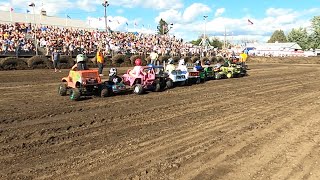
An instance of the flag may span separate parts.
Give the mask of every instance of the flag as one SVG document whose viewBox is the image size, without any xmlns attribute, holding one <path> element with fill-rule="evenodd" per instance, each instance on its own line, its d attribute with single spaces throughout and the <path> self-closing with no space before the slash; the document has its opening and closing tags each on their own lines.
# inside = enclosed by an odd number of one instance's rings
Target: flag
<svg viewBox="0 0 320 180">
<path fill-rule="evenodd" d="M 10 12 L 14 11 L 14 9 L 12 8 L 10 8 Z"/>
<path fill-rule="evenodd" d="M 127 27 L 129 25 L 127 21 L 126 23 Z"/>
<path fill-rule="evenodd" d="M 253 22 L 249 19 L 248 18 L 248 23 L 249 25 L 253 25 Z"/>
<path fill-rule="evenodd" d="M 26 13 L 29 13 L 31 11 L 27 10 L 26 9 Z"/>
<path fill-rule="evenodd" d="M 99 18 L 99 21 L 102 21 L 102 18 Z"/>
<path fill-rule="evenodd" d="M 68 15 L 67 14 L 67 18 L 71 19 L 72 18 Z"/>
<path fill-rule="evenodd" d="M 109 22 L 112 22 L 112 20 L 109 20 Z"/>
<path fill-rule="evenodd" d="M 138 26 L 136 21 L 134 24 L 134 26 Z"/>
<path fill-rule="evenodd" d="M 117 23 L 120 24 L 119 20 L 117 20 Z"/>
</svg>

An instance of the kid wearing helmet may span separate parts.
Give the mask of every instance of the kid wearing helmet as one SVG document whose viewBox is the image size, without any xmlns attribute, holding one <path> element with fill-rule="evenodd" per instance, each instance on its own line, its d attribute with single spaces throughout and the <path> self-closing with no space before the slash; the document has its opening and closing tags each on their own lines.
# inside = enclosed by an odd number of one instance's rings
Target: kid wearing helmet
<svg viewBox="0 0 320 180">
<path fill-rule="evenodd" d="M 140 60 L 139 58 L 135 60 L 135 66 L 129 73 L 129 75 L 134 77 L 138 76 L 142 73 L 143 74 L 145 74 L 143 71 L 142 63 L 141 58 Z"/>
<path fill-rule="evenodd" d="M 168 58 L 168 64 L 165 69 L 166 72 L 171 73 L 174 69 L 175 71 L 174 61 L 171 57 L 169 60 Z"/>
<path fill-rule="evenodd" d="M 117 83 L 121 83 L 122 82 L 122 78 L 117 75 L 117 69 L 115 68 L 111 68 L 109 71 L 109 81 L 110 81 L 116 84 Z"/>
<path fill-rule="evenodd" d="M 76 64 L 70 69 L 75 70 L 88 70 L 89 68 L 87 66 L 86 61 L 87 57 L 83 54 L 78 54 L 76 57 Z"/>
<path fill-rule="evenodd" d="M 202 65 L 201 67 L 201 62 L 198 60 L 197 60 L 194 65 L 195 70 L 200 71 L 204 70 L 203 69 Z"/>
<path fill-rule="evenodd" d="M 185 64 L 185 60 L 184 59 L 180 59 L 179 62 L 177 69 L 181 70 L 183 72 L 187 72 L 188 70 L 186 65 Z"/>
</svg>

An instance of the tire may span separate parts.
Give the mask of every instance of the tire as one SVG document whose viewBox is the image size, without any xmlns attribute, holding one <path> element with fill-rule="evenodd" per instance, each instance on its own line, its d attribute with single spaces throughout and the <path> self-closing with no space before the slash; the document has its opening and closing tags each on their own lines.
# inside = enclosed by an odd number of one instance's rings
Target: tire
<svg viewBox="0 0 320 180">
<path fill-rule="evenodd" d="M 199 76 L 196 80 L 196 84 L 200 84 L 201 82 L 201 78 Z"/>
<path fill-rule="evenodd" d="M 173 88 L 174 85 L 172 80 L 170 79 L 166 81 L 166 88 L 170 89 Z"/>
<path fill-rule="evenodd" d="M 155 92 L 160 92 L 162 90 L 161 86 L 159 82 L 158 81 L 155 85 Z"/>
<path fill-rule="evenodd" d="M 202 80 L 201 78 L 203 84 L 204 83 L 207 81 L 207 76 L 205 74 L 205 76 Z"/>
<path fill-rule="evenodd" d="M 232 78 L 233 76 L 234 75 L 230 72 L 227 73 L 227 78 Z"/>
<path fill-rule="evenodd" d="M 187 82 L 185 81 L 187 80 L 180 82 L 179 86 L 180 85 L 181 86 L 185 86 Z"/>
<path fill-rule="evenodd" d="M 143 93 L 143 86 L 140 84 L 136 84 L 135 86 L 134 84 L 133 91 L 134 93 L 140 95 Z"/>
<path fill-rule="evenodd" d="M 106 97 L 110 96 L 110 93 L 108 88 L 106 87 L 102 87 L 100 94 L 100 97 Z"/>
<path fill-rule="evenodd" d="M 221 79 L 221 74 L 219 73 L 215 73 L 215 79 L 217 80 Z"/>
<path fill-rule="evenodd" d="M 80 100 L 81 96 L 81 93 L 79 89 L 77 88 L 72 88 L 70 92 L 70 99 L 74 101 L 76 101 Z"/>
<path fill-rule="evenodd" d="M 59 95 L 64 96 L 68 95 L 67 94 L 67 85 L 65 84 L 60 84 L 58 90 Z"/>
</svg>

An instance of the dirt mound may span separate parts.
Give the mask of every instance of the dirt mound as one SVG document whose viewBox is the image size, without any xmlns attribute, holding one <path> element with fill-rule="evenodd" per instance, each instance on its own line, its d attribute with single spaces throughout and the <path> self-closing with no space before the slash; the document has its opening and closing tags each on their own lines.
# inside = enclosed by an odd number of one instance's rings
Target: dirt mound
<svg viewBox="0 0 320 180">
<path fill-rule="evenodd" d="M 28 59 L 19 58 L 13 57 L 8 57 L 0 60 L 0 70 L 18 70 L 31 68 L 34 69 L 49 68 L 53 68 L 52 62 L 49 57 L 43 56 L 35 56 Z M 320 57 L 248 57 L 248 63 L 280 63 L 303 64 L 320 64 Z M 110 59 L 106 58 L 105 61 L 107 67 L 113 66 L 118 67 L 124 67 L 133 66 L 135 59 L 139 58 L 142 59 L 143 65 L 150 63 L 150 56 L 145 59 L 141 58 L 141 56 L 137 55 L 129 56 L 121 55 L 117 55 Z M 61 56 L 60 61 L 62 69 L 67 69 L 72 67 L 76 60 L 69 56 Z M 199 56 L 186 56 L 182 58 L 188 63 L 193 63 L 197 60 L 200 60 Z M 96 67 L 96 58 L 92 58 L 87 61 L 89 67 Z M 209 57 L 208 59 L 213 63 L 224 59 L 221 57 Z M 159 59 L 160 63 L 167 60 L 171 57 L 167 56 L 160 56 Z M 177 57 L 172 57 L 176 63 L 179 61 L 180 57 L 176 56 Z M 201 60 L 204 60 L 202 57 Z"/>
<path fill-rule="evenodd" d="M 8 57 L 0 60 L 0 64 L 1 68 L 0 69 L 7 70 L 19 70 L 28 69 L 28 66 L 26 61 L 25 60 L 25 59 L 13 57 Z"/>
</svg>

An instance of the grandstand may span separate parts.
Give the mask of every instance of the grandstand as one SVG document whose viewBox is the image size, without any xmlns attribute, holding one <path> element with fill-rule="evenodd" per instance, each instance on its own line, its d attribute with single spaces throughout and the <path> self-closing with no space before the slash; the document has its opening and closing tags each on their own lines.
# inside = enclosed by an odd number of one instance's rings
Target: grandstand
<svg viewBox="0 0 320 180">
<path fill-rule="evenodd" d="M 95 28 L 90 27 L 88 23 L 82 20 L 72 19 L 66 17 L 66 18 L 57 17 L 44 15 L 39 14 L 25 13 L 20 13 L 5 11 L 0 11 L 0 23 L 26 23 L 30 23 L 34 24 L 35 23 L 39 25 L 45 25 L 63 27 L 69 27 L 85 29 L 89 30 L 92 29 L 92 30 Z"/>
</svg>

